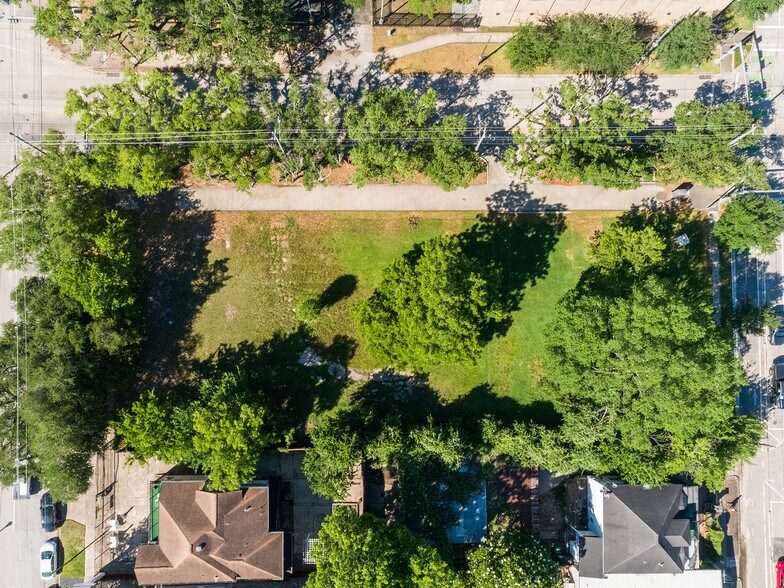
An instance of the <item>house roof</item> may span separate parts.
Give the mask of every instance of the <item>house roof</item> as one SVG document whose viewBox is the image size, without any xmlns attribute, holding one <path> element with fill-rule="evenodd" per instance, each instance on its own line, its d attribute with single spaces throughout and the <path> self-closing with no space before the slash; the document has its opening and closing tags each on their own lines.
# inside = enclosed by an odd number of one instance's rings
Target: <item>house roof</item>
<svg viewBox="0 0 784 588">
<path fill-rule="evenodd" d="M 686 495 L 682 485 L 670 485 L 649 489 L 635 485 L 619 485 L 605 496 L 603 503 L 602 538 L 597 541 L 593 538 L 587 538 L 580 564 L 581 576 L 600 578 L 610 574 L 678 574 L 683 572 L 690 543 L 690 524 L 688 519 L 676 518 L 686 506 Z"/>
<path fill-rule="evenodd" d="M 158 543 L 139 546 L 135 567 L 136 578 L 140 585 L 172 584 L 198 584 L 244 580 L 283 580 L 283 533 L 269 531 L 269 489 L 265 487 L 254 487 L 223 493 L 215 493 L 204 490 L 206 482 L 202 480 L 166 481 L 162 483 L 158 503 L 159 526 Z"/>
</svg>

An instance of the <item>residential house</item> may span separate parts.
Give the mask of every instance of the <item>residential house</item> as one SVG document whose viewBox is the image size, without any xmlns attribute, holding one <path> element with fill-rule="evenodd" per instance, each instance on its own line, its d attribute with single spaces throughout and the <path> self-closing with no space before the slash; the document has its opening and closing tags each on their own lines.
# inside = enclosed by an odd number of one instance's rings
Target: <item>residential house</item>
<svg viewBox="0 0 784 588">
<path fill-rule="evenodd" d="M 268 484 L 253 485 L 229 492 L 211 492 L 206 489 L 206 479 L 170 479 L 160 483 L 155 518 L 158 527 L 153 531 L 158 541 L 138 547 L 134 572 L 140 585 L 180 585 L 235 582 L 241 580 L 282 580 L 284 575 L 284 533 L 270 529 L 271 492 Z"/>
<path fill-rule="evenodd" d="M 305 450 L 265 451 L 257 465 L 258 480 L 231 492 L 211 492 L 207 490 L 207 478 L 203 476 L 164 476 L 152 483 L 150 489 L 149 544 L 138 546 L 134 569 L 138 584 L 144 586 L 165 586 L 219 584 L 223 585 L 246 581 L 279 581 L 289 574 L 303 574 L 313 569 L 312 549 L 318 540 L 318 533 L 325 518 L 338 507 L 349 507 L 361 514 L 364 510 L 364 484 L 361 467 L 357 467 L 345 501 L 334 502 L 313 494 L 301 468 Z"/>
<path fill-rule="evenodd" d="M 697 505 L 697 487 L 673 484 L 652 488 L 646 486 L 615 483 L 603 483 L 591 477 L 582 477 L 573 481 L 570 494 L 572 505 L 570 522 L 573 538 L 569 546 L 576 563 L 575 584 L 581 588 L 721 588 L 722 580 L 720 570 L 699 570 L 699 540 L 696 523 Z"/>
</svg>

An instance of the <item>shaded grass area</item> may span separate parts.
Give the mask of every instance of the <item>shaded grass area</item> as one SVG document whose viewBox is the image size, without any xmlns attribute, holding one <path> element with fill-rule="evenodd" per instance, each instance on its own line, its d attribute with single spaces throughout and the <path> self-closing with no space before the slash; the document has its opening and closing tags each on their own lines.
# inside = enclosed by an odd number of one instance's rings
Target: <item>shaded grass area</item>
<svg viewBox="0 0 784 588">
<path fill-rule="evenodd" d="M 209 264 L 223 263 L 226 269 L 222 286 L 206 297 L 193 322 L 193 358 L 206 359 L 223 345 L 237 345 L 243 342 L 262 343 L 276 334 L 295 333 L 300 327 L 296 309 L 306 300 L 314 299 L 321 312 L 308 326 L 314 336 L 334 359 L 348 363 L 352 368 L 367 371 L 383 368 L 357 334 L 353 311 L 356 303 L 367 298 L 381 279 L 382 271 L 390 262 L 423 241 L 441 234 L 462 232 L 477 222 L 476 213 L 427 213 L 216 213 L 212 241 L 208 244 Z M 576 283 L 587 262 L 587 239 L 615 215 L 607 212 L 578 212 L 565 216 L 565 230 L 542 262 L 546 268 L 542 277 L 523 289 L 518 309 L 507 331 L 489 343 L 476 366 L 444 366 L 432 374 L 431 383 L 445 400 L 461 400 L 468 412 L 496 401 L 498 396 L 510 396 L 523 404 L 546 399 L 536 397 L 537 365 L 544 344 L 543 329 L 552 316 L 557 300 Z M 514 223 L 540 223 L 544 221 L 533 215 L 518 215 Z"/>
<path fill-rule="evenodd" d="M 64 564 L 60 572 L 61 577 L 74 578 L 84 578 L 85 572 L 85 526 L 70 519 L 65 521 L 59 530 L 59 538 L 62 544 L 64 552 L 63 560 Z"/>
</svg>

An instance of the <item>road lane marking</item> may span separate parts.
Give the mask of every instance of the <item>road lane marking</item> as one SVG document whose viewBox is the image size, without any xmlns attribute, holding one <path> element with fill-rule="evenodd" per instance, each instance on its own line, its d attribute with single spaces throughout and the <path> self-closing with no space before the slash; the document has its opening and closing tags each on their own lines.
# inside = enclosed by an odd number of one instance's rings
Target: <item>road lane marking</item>
<svg viewBox="0 0 784 588">
<path fill-rule="evenodd" d="M 782 501 L 776 501 L 777 503 L 780 502 L 784 501 L 784 494 L 783 494 L 773 486 L 775 483 L 775 481 L 770 479 L 766 479 L 765 481 L 766 485 L 782 499 Z M 774 502 L 770 502 L 771 505 Z"/>
</svg>

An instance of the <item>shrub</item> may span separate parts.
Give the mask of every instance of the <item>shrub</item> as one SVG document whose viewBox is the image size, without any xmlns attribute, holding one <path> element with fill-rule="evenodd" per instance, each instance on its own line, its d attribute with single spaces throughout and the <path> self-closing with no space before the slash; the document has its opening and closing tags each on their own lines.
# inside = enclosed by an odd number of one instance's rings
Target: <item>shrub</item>
<svg viewBox="0 0 784 588">
<path fill-rule="evenodd" d="M 731 7 L 739 14 L 753 20 L 760 20 L 776 11 L 780 7 L 784 4 L 784 0 L 735 0 Z"/>
<path fill-rule="evenodd" d="M 298 319 L 303 323 L 307 323 L 312 322 L 318 318 L 320 310 L 317 299 L 309 298 L 297 306 L 295 313 Z"/>
<path fill-rule="evenodd" d="M 551 40 L 548 36 L 548 28 L 530 23 L 520 26 L 505 47 L 505 55 L 513 71 L 517 73 L 531 73 L 538 67 L 547 63 L 551 56 Z"/>
<path fill-rule="evenodd" d="M 699 64 L 710 57 L 717 41 L 717 37 L 712 30 L 712 18 L 707 15 L 696 15 L 683 20 L 665 37 L 657 49 L 656 54 L 665 69 L 676 69 L 683 66 Z"/>
<path fill-rule="evenodd" d="M 559 68 L 580 72 L 598 73 L 614 76 L 622 75 L 630 70 L 643 54 L 645 42 L 639 30 L 638 22 L 630 18 L 614 18 L 605 16 L 586 14 L 565 15 L 552 21 L 553 41 L 553 61 Z"/>
</svg>

